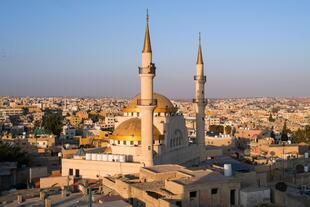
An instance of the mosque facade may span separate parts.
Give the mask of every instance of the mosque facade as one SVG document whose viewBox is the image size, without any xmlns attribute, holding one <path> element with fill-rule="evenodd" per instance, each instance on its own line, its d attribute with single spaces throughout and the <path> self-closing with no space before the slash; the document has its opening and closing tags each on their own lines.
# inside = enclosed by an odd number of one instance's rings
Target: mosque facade
<svg viewBox="0 0 310 207">
<path fill-rule="evenodd" d="M 205 107 L 207 103 L 205 97 L 205 89 L 206 77 L 204 74 L 204 66 L 200 38 L 196 66 L 196 73 L 194 77 L 195 85 L 195 96 L 193 100 L 196 113 L 196 131 L 197 135 L 194 143 L 189 141 L 185 120 L 183 114 L 172 103 L 167 97 L 153 91 L 153 79 L 155 78 L 157 70 L 155 65 L 152 61 L 152 53 L 149 26 L 149 19 L 147 14 L 146 26 L 142 56 L 142 61 L 141 65 L 138 69 L 140 80 L 140 94 L 133 98 L 123 110 L 123 115 L 117 117 L 117 123 L 114 131 L 109 141 L 110 145 L 110 150 L 108 154 L 100 155 L 100 159 L 96 158 L 92 160 L 86 153 L 86 157 L 79 157 L 75 156 L 75 159 L 62 159 L 62 176 L 70 175 L 69 172 L 74 172 L 78 169 L 79 175 L 86 178 L 94 178 L 100 176 L 116 174 L 137 173 L 141 167 L 151 167 L 155 165 L 166 164 L 197 164 L 206 159 L 206 154 L 204 137 L 205 131 Z M 94 172 L 90 171 L 94 168 Z"/>
</svg>

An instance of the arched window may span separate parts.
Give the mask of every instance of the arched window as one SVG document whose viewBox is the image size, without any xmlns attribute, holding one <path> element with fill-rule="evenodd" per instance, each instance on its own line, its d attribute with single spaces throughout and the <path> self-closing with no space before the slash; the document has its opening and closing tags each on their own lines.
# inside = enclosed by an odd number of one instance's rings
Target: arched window
<svg viewBox="0 0 310 207">
<path fill-rule="evenodd" d="M 176 129 L 174 133 L 174 138 L 176 141 L 175 145 L 176 144 L 178 146 L 180 146 L 183 138 L 181 130 L 177 129 Z"/>
</svg>

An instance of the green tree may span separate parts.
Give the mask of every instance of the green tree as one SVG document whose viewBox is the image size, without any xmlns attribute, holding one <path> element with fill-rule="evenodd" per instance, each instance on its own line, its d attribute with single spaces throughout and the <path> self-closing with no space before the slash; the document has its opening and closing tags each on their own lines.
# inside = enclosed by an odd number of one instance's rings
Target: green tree
<svg viewBox="0 0 310 207">
<path fill-rule="evenodd" d="M 41 126 L 41 121 L 37 120 L 34 122 L 34 129 L 40 128 Z"/>
<path fill-rule="evenodd" d="M 288 139 L 288 130 L 286 120 L 285 120 L 282 131 L 281 136 L 281 140 L 283 141 L 287 141 Z"/>
<path fill-rule="evenodd" d="M 304 129 L 299 129 L 293 133 L 293 137 L 295 142 L 297 143 L 304 142 L 310 144 L 310 125 L 306 125 Z"/>
<path fill-rule="evenodd" d="M 29 162 L 29 155 L 20 148 L 21 147 L 16 146 L 13 144 L 0 141 L 0 162 L 17 162 L 17 163 L 19 167 L 22 165 L 27 165 Z"/>
<path fill-rule="evenodd" d="M 226 134 L 231 134 L 232 132 L 232 127 L 228 125 L 226 127 L 225 125 L 225 130 Z"/>
<path fill-rule="evenodd" d="M 209 131 L 217 133 L 224 133 L 224 126 L 220 125 L 210 125 L 209 127 Z"/>
<path fill-rule="evenodd" d="M 62 116 L 57 113 L 49 112 L 43 117 L 43 120 L 42 125 L 44 129 L 48 131 L 48 132 L 59 136 L 62 130 L 63 124 L 62 122 L 63 118 Z"/>
<path fill-rule="evenodd" d="M 275 120 L 272 116 L 272 114 L 270 112 L 269 118 L 269 122 L 274 122 Z"/>
</svg>

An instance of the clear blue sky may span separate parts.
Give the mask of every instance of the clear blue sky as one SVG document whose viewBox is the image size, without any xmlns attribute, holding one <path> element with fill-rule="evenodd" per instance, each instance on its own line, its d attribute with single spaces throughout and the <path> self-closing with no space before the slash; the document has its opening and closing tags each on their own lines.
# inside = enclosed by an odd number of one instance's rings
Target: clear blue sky
<svg viewBox="0 0 310 207">
<path fill-rule="evenodd" d="M 264 0 L 251 1 L 245 0 L 188 1 L 172 0 L 151 1 L 65 0 L 0 0 L 0 95 L 19 96 L 133 96 L 139 92 L 138 68 L 140 64 L 145 26 L 145 9 L 150 8 L 150 28 L 154 62 L 157 66 L 157 75 L 155 79 L 155 90 L 171 98 L 191 98 L 194 94 L 193 76 L 195 72 L 198 32 L 202 32 L 203 53 L 207 78 L 206 93 L 208 97 L 290 96 L 310 96 L 310 1 Z"/>
</svg>

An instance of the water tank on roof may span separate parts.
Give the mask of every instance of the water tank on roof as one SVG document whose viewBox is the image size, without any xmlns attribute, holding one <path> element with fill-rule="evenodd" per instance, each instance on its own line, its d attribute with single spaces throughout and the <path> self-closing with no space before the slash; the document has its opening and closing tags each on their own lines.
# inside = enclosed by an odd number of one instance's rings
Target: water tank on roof
<svg viewBox="0 0 310 207">
<path fill-rule="evenodd" d="M 108 154 L 102 154 L 102 161 L 108 161 Z"/>
<path fill-rule="evenodd" d="M 230 164 L 224 164 L 224 176 L 232 176 L 232 165 Z"/>
<path fill-rule="evenodd" d="M 114 162 L 119 162 L 120 156 L 121 155 L 116 154 L 112 156 L 114 157 L 113 158 Z"/>
<path fill-rule="evenodd" d="M 91 160 L 91 154 L 90 153 L 86 153 L 86 160 Z"/>
<path fill-rule="evenodd" d="M 93 153 L 91 155 L 91 160 L 97 160 L 97 154 Z"/>
<path fill-rule="evenodd" d="M 108 154 L 108 161 L 111 162 L 113 161 L 113 154 Z"/>
<path fill-rule="evenodd" d="M 102 161 L 102 154 L 97 154 L 97 160 Z"/>
<path fill-rule="evenodd" d="M 126 155 L 120 155 L 119 158 L 120 163 L 121 162 L 125 162 L 126 160 Z"/>
</svg>

